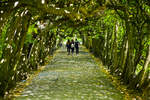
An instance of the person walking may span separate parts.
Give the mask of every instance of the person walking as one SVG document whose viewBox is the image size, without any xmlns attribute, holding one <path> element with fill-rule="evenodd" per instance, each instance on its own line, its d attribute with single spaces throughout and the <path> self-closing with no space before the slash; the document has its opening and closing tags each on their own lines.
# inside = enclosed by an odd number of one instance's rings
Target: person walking
<svg viewBox="0 0 150 100">
<path fill-rule="evenodd" d="M 74 50 L 74 40 L 72 38 L 71 45 L 71 52 L 73 56 Z"/>
<path fill-rule="evenodd" d="M 68 55 L 70 55 L 71 43 L 69 39 L 68 39 L 66 44 Z"/>
<path fill-rule="evenodd" d="M 79 42 L 76 38 L 75 43 L 76 54 L 79 54 Z"/>
</svg>

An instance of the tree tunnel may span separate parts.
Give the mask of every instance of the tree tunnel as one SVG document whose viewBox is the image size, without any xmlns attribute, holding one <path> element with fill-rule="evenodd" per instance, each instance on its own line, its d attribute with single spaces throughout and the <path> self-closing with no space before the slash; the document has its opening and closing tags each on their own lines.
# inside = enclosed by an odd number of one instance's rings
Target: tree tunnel
<svg viewBox="0 0 150 100">
<path fill-rule="evenodd" d="M 67 37 L 73 37 L 75 34 L 83 40 L 83 44 L 97 57 L 101 59 L 104 65 L 105 65 L 112 75 L 117 75 L 121 81 L 131 89 L 137 90 L 142 93 L 142 97 L 147 97 L 150 93 L 150 53 L 150 5 L 149 0 L 1 0 L 0 3 L 0 91 L 1 97 L 8 93 L 9 90 L 15 87 L 16 83 L 27 78 L 29 73 L 34 70 L 38 70 L 38 66 L 45 64 L 47 56 L 52 54 L 57 48 L 57 44 Z"/>
</svg>

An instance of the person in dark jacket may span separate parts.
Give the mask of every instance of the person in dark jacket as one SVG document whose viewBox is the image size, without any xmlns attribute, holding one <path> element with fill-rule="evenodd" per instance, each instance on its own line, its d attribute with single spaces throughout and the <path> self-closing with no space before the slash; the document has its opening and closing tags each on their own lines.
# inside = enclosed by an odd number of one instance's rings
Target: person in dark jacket
<svg viewBox="0 0 150 100">
<path fill-rule="evenodd" d="M 69 39 L 68 40 L 66 44 L 68 55 L 70 55 L 71 43 Z"/>
<path fill-rule="evenodd" d="M 71 45 L 71 52 L 73 56 L 74 50 L 74 40 L 72 38 Z"/>
<path fill-rule="evenodd" d="M 79 54 L 79 42 L 76 38 L 75 43 L 76 54 Z"/>
</svg>

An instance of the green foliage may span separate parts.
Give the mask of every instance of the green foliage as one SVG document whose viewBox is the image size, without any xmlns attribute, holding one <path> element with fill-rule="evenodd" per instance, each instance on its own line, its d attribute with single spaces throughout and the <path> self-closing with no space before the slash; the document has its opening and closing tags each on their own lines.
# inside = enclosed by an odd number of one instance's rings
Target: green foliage
<svg viewBox="0 0 150 100">
<path fill-rule="evenodd" d="M 150 15 L 150 6 L 144 4 L 143 7 L 146 12 Z"/>
<path fill-rule="evenodd" d="M 38 33 L 37 29 L 34 24 L 32 25 L 30 25 L 28 29 L 28 31 L 26 37 L 25 44 L 32 43 L 34 42 L 33 35 L 39 34 Z"/>
<path fill-rule="evenodd" d="M 4 42 L 5 42 L 7 38 L 6 37 L 7 32 L 10 26 L 10 22 L 12 18 L 10 17 L 7 22 L 4 26 L 2 30 L 2 32 L 0 38 L 0 59 L 1 57 L 3 52 L 2 51 L 4 47 Z"/>
<path fill-rule="evenodd" d="M 96 56 L 100 57 L 104 64 L 107 65 L 111 72 L 120 75 L 120 72 L 125 83 L 130 85 L 134 88 L 140 88 L 142 91 L 142 87 L 137 87 L 140 83 L 142 79 L 140 76 L 145 77 L 145 74 L 139 75 L 144 67 L 146 60 L 148 49 L 147 49 L 150 44 L 149 35 L 149 29 L 150 25 L 149 22 L 150 8 L 149 1 L 139 0 L 51 0 L 45 0 L 45 4 L 41 4 L 41 0 L 32 0 L 34 1 L 27 0 L 19 1 L 19 3 L 15 8 L 14 5 L 15 1 L 11 1 L 7 0 L 7 3 L 0 4 L 0 13 L 2 14 L 0 26 L 3 26 L 2 30 L 0 30 L 0 58 L 3 65 L 1 68 L 5 68 L 1 72 L 1 74 L 9 74 L 9 71 L 13 71 L 3 81 L 3 86 L 0 84 L 3 88 L 3 95 L 8 89 L 9 91 L 8 85 L 11 87 L 11 83 L 15 83 L 14 80 L 19 81 L 25 78 L 30 71 L 37 69 L 37 66 L 44 64 L 45 57 L 53 52 L 58 40 L 62 40 L 62 38 L 70 39 L 76 35 L 81 37 L 85 40 L 86 44 L 90 50 L 94 50 Z M 9 41 L 11 41 L 11 44 L 4 42 L 7 40 L 6 35 L 15 34 L 8 31 L 13 30 L 17 31 L 15 38 L 10 36 Z M 11 22 L 14 16 L 17 20 L 17 26 L 13 28 L 9 26 L 15 23 Z M 40 22 L 40 25 L 44 25 L 47 27 L 41 30 L 36 26 L 37 22 Z M 4 49 L 4 45 L 8 46 L 9 48 Z M 5 59 L 1 56 L 5 53 Z M 12 81 L 12 76 L 15 77 Z M 147 68 L 146 70 L 143 72 L 147 72 Z M 148 64 L 148 69 L 150 69 L 149 66 Z M 9 56 L 6 54 L 10 54 Z"/>
<path fill-rule="evenodd" d="M 134 88 L 142 89 L 142 87 L 138 87 L 137 84 L 144 84 L 144 82 L 146 82 L 146 79 L 143 83 L 142 78 L 146 78 L 146 74 L 142 74 L 144 73 L 150 73 L 148 72 L 150 65 L 150 64 L 145 67 L 148 51 L 149 41 L 149 22 L 147 21 L 148 17 L 144 11 L 137 7 L 140 7 L 135 0 L 126 2 L 126 0 L 124 0 L 122 4 L 122 8 L 120 7 L 120 3 L 116 1 L 116 2 L 112 1 L 112 6 L 114 6 L 113 10 L 108 9 L 104 11 L 104 16 L 97 18 L 97 21 L 93 20 L 88 21 L 88 23 L 86 26 L 82 27 L 82 31 L 87 31 L 85 35 L 84 41 L 86 46 L 97 56 L 101 59 L 104 65 L 108 66 L 108 67 L 112 74 L 116 74 L 122 78 L 124 82 L 124 83 L 129 84 L 129 87 Z M 93 40 L 88 36 L 92 36 Z M 147 6 L 147 13 L 149 8 Z M 140 24 L 144 22 L 146 23 L 142 24 Z M 148 79 L 147 79 L 148 82 L 150 80 Z M 91 46 L 91 42 L 92 40 L 92 44 Z M 139 4 L 142 5 L 142 3 Z M 92 24 L 95 23 L 94 25 Z M 96 31 L 96 36 L 95 34 Z"/>
</svg>

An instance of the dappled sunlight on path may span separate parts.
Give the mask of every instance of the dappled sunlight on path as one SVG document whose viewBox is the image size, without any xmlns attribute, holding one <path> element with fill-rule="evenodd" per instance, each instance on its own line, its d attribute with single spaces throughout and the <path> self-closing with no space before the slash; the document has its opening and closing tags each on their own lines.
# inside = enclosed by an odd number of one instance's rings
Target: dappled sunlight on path
<svg viewBox="0 0 150 100">
<path fill-rule="evenodd" d="M 124 94 L 113 86 L 111 80 L 109 80 L 107 75 L 103 72 L 102 72 L 100 68 L 92 58 L 89 53 L 85 51 L 82 46 L 80 55 L 67 55 L 66 50 L 62 48 L 58 50 L 58 53 L 40 74 L 33 79 L 31 84 L 25 88 L 25 89 L 21 95 L 22 96 L 17 97 L 16 100 L 124 100 Z"/>
</svg>

